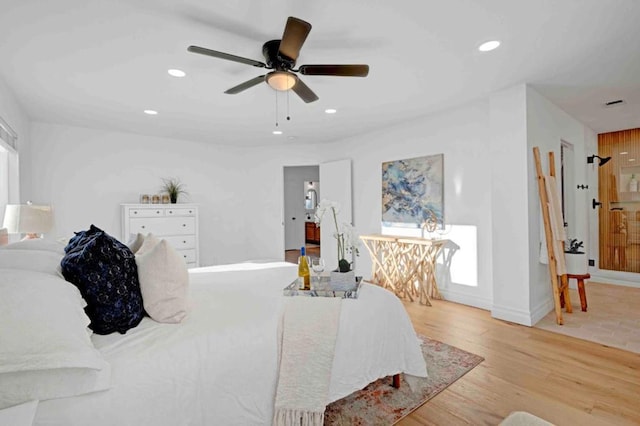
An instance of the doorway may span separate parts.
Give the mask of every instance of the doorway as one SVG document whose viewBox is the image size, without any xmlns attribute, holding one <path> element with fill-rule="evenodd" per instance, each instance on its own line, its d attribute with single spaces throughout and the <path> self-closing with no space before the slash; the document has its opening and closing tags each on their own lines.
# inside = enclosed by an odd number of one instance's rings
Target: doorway
<svg viewBox="0 0 640 426">
<path fill-rule="evenodd" d="M 640 274 L 640 194 L 638 182 L 640 178 L 640 128 L 598 135 L 598 158 L 594 158 L 594 163 L 598 169 L 598 195 L 601 206 L 598 210 L 599 258 L 599 268 L 606 270 Z"/>
<path fill-rule="evenodd" d="M 320 174 L 318 165 L 311 166 L 285 166 L 283 171 L 284 187 L 284 227 L 285 249 L 284 257 L 286 262 L 297 263 L 301 247 L 305 247 L 308 255 L 320 258 L 320 230 L 316 226 L 314 219 L 315 208 L 320 199 Z"/>
</svg>

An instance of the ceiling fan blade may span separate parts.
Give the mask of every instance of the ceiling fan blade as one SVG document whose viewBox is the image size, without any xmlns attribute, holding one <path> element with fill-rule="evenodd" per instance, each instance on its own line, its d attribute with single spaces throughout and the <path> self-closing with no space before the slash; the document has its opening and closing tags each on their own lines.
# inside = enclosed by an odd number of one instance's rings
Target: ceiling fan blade
<svg viewBox="0 0 640 426">
<path fill-rule="evenodd" d="M 313 102 L 319 99 L 317 95 L 301 80 L 297 76 L 293 76 L 296 78 L 296 82 L 292 89 L 299 97 L 301 97 L 304 102 L 307 103 Z"/>
<path fill-rule="evenodd" d="M 289 17 L 286 24 L 279 48 L 279 54 L 295 61 L 298 58 L 299 52 L 309 33 L 312 27 L 310 23 L 294 17 Z"/>
<path fill-rule="evenodd" d="M 304 75 L 319 75 L 334 76 L 357 77 L 366 77 L 369 72 L 369 65 L 360 64 L 358 65 L 303 65 L 299 67 L 299 72 Z"/>
<path fill-rule="evenodd" d="M 250 65 L 257 67 L 265 68 L 266 64 L 258 61 L 242 57 L 209 49 L 193 45 L 188 47 L 187 51 L 194 53 L 210 56 L 218 58 Z"/>
<path fill-rule="evenodd" d="M 229 94 L 236 94 L 241 92 L 258 84 L 259 84 L 264 81 L 265 75 L 260 75 L 262 76 L 259 76 L 244 82 L 240 84 L 225 91 L 224 93 Z"/>
</svg>

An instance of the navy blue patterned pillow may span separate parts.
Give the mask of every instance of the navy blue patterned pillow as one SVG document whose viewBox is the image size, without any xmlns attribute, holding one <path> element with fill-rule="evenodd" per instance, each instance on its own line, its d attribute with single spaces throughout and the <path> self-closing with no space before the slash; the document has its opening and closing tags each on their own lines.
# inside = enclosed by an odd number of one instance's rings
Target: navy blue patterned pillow
<svg viewBox="0 0 640 426">
<path fill-rule="evenodd" d="M 76 233 L 65 249 L 66 253 L 61 262 L 62 272 L 66 280 L 76 285 L 87 303 L 86 312 L 91 321 L 90 327 L 98 334 L 109 334 L 116 331 L 123 334 L 140 323 L 144 315 L 142 299 L 134 255 L 128 247 L 98 228 L 92 225 L 89 230 Z"/>
<path fill-rule="evenodd" d="M 67 245 L 64 250 L 66 254 L 67 253 L 74 250 L 75 248 L 84 246 L 89 240 L 91 236 L 99 232 L 103 232 L 102 230 L 92 224 L 89 230 L 76 232 L 73 234 L 75 234 L 69 241 Z"/>
</svg>

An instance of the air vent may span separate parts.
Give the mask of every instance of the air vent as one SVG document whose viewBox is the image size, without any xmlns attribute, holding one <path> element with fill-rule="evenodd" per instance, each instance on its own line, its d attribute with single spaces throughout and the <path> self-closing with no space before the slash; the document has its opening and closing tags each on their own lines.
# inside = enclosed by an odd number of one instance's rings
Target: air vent
<svg viewBox="0 0 640 426">
<path fill-rule="evenodd" d="M 603 107 L 608 108 L 620 106 L 626 104 L 626 103 L 624 100 L 620 99 L 618 100 L 610 101 L 605 103 Z"/>
</svg>

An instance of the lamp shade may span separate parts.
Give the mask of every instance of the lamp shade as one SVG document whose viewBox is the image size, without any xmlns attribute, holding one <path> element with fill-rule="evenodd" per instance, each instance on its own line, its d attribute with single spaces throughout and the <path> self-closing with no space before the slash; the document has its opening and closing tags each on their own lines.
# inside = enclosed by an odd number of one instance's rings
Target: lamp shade
<svg viewBox="0 0 640 426">
<path fill-rule="evenodd" d="M 294 75 L 288 72 L 284 71 L 274 71 L 267 74 L 266 79 L 269 86 L 276 90 L 281 91 L 286 91 L 290 89 L 295 85 L 296 81 Z"/>
<path fill-rule="evenodd" d="M 47 232 L 51 230 L 53 225 L 53 220 L 51 207 L 47 206 L 27 204 L 6 204 L 3 227 L 7 229 L 8 233 L 16 233 L 39 234 Z"/>
</svg>

